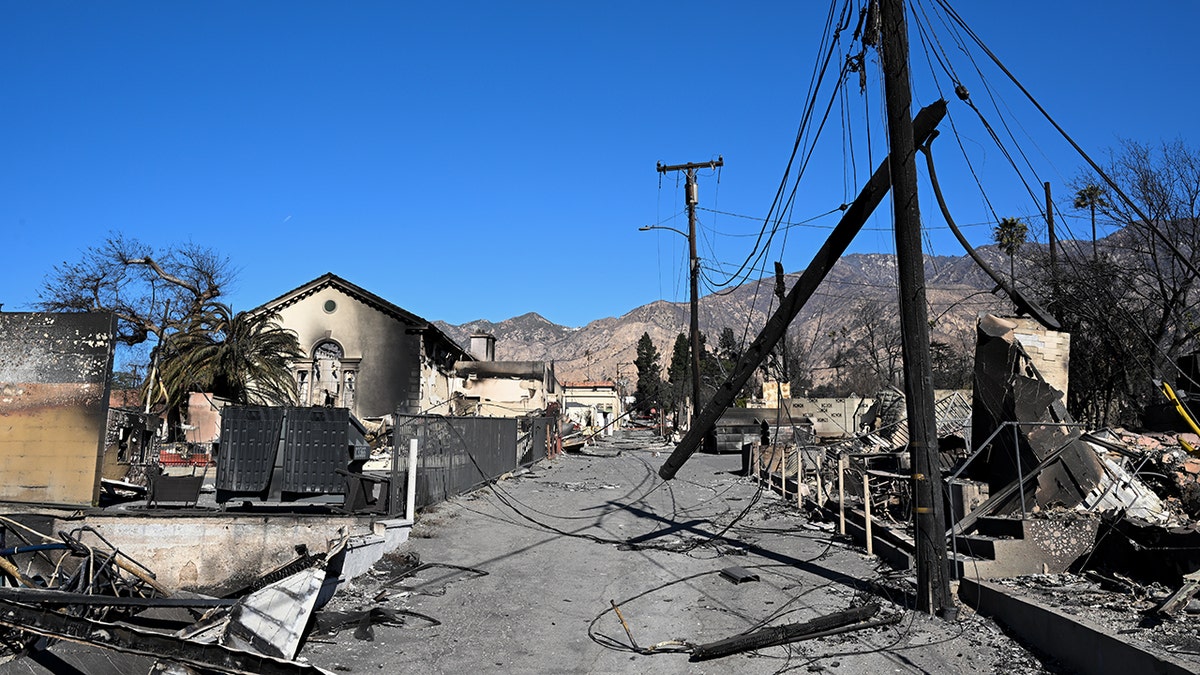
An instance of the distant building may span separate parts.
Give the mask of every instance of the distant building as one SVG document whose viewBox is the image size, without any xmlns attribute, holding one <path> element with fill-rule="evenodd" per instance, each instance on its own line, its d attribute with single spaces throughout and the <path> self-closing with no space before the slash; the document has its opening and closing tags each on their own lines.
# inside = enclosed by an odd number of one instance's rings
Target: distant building
<svg viewBox="0 0 1200 675">
<path fill-rule="evenodd" d="M 455 373 L 459 378 L 455 391 L 456 400 L 453 412 L 457 414 L 499 417 L 521 417 L 538 414 L 561 407 L 562 388 L 556 377 L 553 364 L 539 361 L 495 361 L 495 337 L 485 333 L 475 333 L 470 338 L 470 350 L 478 360 L 458 362 L 455 366 Z"/>
<path fill-rule="evenodd" d="M 563 396 L 564 414 L 581 426 L 595 431 L 607 427 L 606 433 L 611 434 L 619 425 L 618 419 L 623 413 L 620 397 L 616 383 L 610 380 L 594 381 L 566 382 L 563 386 Z"/>
<path fill-rule="evenodd" d="M 454 387 L 453 364 L 473 360 L 459 345 L 426 320 L 330 272 L 271 300 L 255 310 L 277 312 L 281 326 L 296 332 L 304 357 L 292 363 L 301 405 L 343 406 L 359 417 L 378 417 L 395 412 L 416 413 L 428 411 L 446 414 Z"/>
</svg>

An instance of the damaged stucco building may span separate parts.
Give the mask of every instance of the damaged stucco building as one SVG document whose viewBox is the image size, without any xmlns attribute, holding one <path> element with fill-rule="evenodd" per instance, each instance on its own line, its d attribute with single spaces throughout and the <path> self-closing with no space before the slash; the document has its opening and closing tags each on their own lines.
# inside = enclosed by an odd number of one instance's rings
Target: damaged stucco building
<svg viewBox="0 0 1200 675">
<path fill-rule="evenodd" d="M 295 332 L 305 356 L 293 364 L 300 405 L 327 405 L 347 408 L 359 418 L 381 417 L 393 413 L 445 412 L 454 388 L 453 364 L 474 358 L 428 321 L 330 272 L 271 300 L 253 311 L 277 313 L 280 326 Z"/>
<path fill-rule="evenodd" d="M 458 380 L 455 386 L 454 414 L 500 417 L 521 417 L 538 414 L 561 407 L 563 390 L 555 374 L 554 364 L 540 361 L 496 361 L 495 356 L 495 336 L 485 333 L 475 333 L 470 338 L 470 351 L 476 358 L 457 362 L 453 368 Z"/>
<path fill-rule="evenodd" d="M 581 426 L 595 430 L 604 429 L 609 433 L 620 427 L 619 420 L 624 412 L 617 384 L 610 380 L 564 382 L 564 408 L 567 415 Z"/>
</svg>

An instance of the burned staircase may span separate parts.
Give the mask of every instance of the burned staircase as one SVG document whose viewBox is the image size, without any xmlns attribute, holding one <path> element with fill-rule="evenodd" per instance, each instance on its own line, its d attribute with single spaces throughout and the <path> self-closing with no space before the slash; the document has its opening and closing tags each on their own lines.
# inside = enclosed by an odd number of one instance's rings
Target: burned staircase
<svg viewBox="0 0 1200 675">
<path fill-rule="evenodd" d="M 1092 518 L 1062 519 L 985 517 L 978 519 L 973 533 L 956 535 L 953 541 L 955 554 L 951 562 L 956 576 L 988 579 L 1047 573 L 1058 573 L 1067 571 L 1075 561 L 1093 547 L 1099 524 L 1098 520 Z"/>
<path fill-rule="evenodd" d="M 971 534 L 957 534 L 951 544 L 950 566 L 953 578 L 993 579 L 1036 574 L 1065 572 L 1094 546 L 1099 524 L 1097 519 L 1084 517 L 1065 519 L 986 517 L 978 519 Z M 872 549 L 874 554 L 895 569 L 907 569 L 913 567 L 915 556 L 913 540 L 906 532 L 877 521 L 872 526 Z M 846 511 L 846 534 L 864 545 L 866 538 L 865 518 L 861 509 L 848 507 Z"/>
</svg>

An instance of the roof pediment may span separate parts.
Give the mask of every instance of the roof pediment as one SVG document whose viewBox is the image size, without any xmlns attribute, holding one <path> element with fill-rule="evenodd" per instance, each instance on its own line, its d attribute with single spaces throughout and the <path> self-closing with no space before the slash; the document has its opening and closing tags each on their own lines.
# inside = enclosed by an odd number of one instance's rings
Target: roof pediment
<svg viewBox="0 0 1200 675">
<path fill-rule="evenodd" d="M 465 359 L 472 359 L 462 347 L 425 319 L 406 310 L 377 295 L 330 272 L 285 293 L 265 303 L 252 311 L 256 312 L 266 310 L 276 312 L 296 304 L 326 288 L 333 288 L 386 315 L 409 327 L 432 334 L 449 345 Z"/>
</svg>

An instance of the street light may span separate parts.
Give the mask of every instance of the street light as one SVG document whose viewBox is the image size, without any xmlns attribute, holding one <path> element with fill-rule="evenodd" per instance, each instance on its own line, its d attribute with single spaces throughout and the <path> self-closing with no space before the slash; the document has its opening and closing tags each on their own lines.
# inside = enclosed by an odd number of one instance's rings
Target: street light
<svg viewBox="0 0 1200 675">
<path fill-rule="evenodd" d="M 698 416 L 700 409 L 700 354 L 698 314 L 699 260 L 697 256 L 695 229 L 694 206 L 689 198 L 689 232 L 686 233 L 673 227 L 657 225 L 650 225 L 639 227 L 639 231 L 648 231 L 658 229 L 671 231 L 687 238 L 689 245 L 690 277 L 690 343 L 692 355 L 692 424 Z"/>
<path fill-rule="evenodd" d="M 639 231 L 647 231 L 659 229 L 674 232 L 682 236 L 687 237 L 690 235 L 678 229 L 669 226 L 651 225 L 639 227 Z"/>
</svg>

